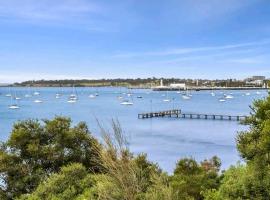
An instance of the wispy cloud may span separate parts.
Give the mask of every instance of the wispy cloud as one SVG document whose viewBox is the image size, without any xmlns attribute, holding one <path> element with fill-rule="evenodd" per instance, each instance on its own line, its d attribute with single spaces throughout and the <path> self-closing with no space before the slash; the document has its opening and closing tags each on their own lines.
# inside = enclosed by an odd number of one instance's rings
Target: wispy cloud
<svg viewBox="0 0 270 200">
<path fill-rule="evenodd" d="M 70 19 L 74 17 L 81 17 L 88 14 L 93 13 L 101 12 L 101 8 L 97 5 L 88 1 L 82 0 L 38 0 L 40 1 L 32 0 L 10 0 L 6 1 L 2 0 L 0 2 L 0 16 L 3 18 L 10 18 L 24 20 L 61 20 Z"/>
<path fill-rule="evenodd" d="M 218 46 L 206 46 L 202 47 L 182 48 L 172 48 L 159 51 L 138 52 L 122 53 L 113 55 L 112 57 L 119 58 L 124 58 L 148 56 L 162 56 L 179 55 L 195 53 L 202 52 L 210 52 L 224 50 L 230 50 L 244 48 L 248 48 L 265 45 L 270 44 L 270 39 L 264 39 L 266 40 L 252 42 L 233 44 L 224 45 Z"/>
<path fill-rule="evenodd" d="M 208 23 L 211 21 L 219 20 L 220 18 L 224 18 L 224 16 L 230 17 L 231 14 L 234 13 L 238 12 L 239 10 L 244 9 L 255 4 L 256 3 L 260 2 L 262 0 L 206 0 L 183 0 L 181 1 L 176 1 L 177 3 L 173 9 L 175 15 L 178 11 L 178 19 L 189 22 L 196 22 L 207 21 Z"/>
</svg>

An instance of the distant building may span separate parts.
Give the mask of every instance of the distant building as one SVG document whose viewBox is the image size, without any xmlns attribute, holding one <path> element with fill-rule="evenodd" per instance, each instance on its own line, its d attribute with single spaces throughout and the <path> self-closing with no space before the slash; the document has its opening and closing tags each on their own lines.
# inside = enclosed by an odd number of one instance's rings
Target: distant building
<svg viewBox="0 0 270 200">
<path fill-rule="evenodd" d="M 184 83 L 172 83 L 174 84 L 170 84 L 170 88 L 176 89 L 180 89 L 185 90 L 186 88 L 186 84 Z"/>
<path fill-rule="evenodd" d="M 263 86 L 265 82 L 266 78 L 265 76 L 253 76 L 244 80 L 247 86 Z"/>
</svg>

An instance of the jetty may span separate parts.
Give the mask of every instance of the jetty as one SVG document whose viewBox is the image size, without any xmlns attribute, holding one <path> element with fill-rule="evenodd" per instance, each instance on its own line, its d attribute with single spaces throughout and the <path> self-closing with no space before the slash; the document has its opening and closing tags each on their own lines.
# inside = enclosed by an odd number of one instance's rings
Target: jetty
<svg viewBox="0 0 270 200">
<path fill-rule="evenodd" d="M 164 87 L 153 87 L 152 90 L 155 91 L 183 91 L 187 90 L 194 91 L 205 91 L 222 90 L 267 90 L 270 88 L 264 87 L 191 87 L 181 88 L 166 86 L 162 86 Z"/>
<path fill-rule="evenodd" d="M 194 113 L 182 113 L 180 109 L 172 109 L 174 110 L 170 110 L 154 112 L 142 113 L 138 114 L 138 119 L 158 118 L 168 117 L 171 118 L 175 118 L 192 119 L 196 119 L 215 120 L 221 120 L 238 121 L 243 120 L 247 118 L 247 116 L 243 115 L 230 115 L 216 114 L 212 114 Z"/>
</svg>

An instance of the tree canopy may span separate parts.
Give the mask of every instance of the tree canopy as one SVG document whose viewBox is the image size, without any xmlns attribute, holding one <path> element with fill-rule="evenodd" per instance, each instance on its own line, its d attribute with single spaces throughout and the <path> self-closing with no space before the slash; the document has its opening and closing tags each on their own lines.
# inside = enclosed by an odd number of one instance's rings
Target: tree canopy
<svg viewBox="0 0 270 200">
<path fill-rule="evenodd" d="M 85 123 L 78 123 L 76 126 L 72 127 L 70 118 L 56 117 L 55 119 L 42 121 L 32 120 L 21 121 L 15 124 L 9 139 L 1 145 L 0 154 L 0 176 L 2 184 L 1 191 L 5 194 L 5 198 L 11 199 L 22 194 L 32 192 L 38 185 L 41 181 L 45 179 L 53 173 L 59 172 L 60 168 L 71 163 L 80 163 L 90 172 L 98 172 L 102 170 L 100 159 L 97 150 L 100 146 L 95 138 L 90 133 Z"/>
</svg>

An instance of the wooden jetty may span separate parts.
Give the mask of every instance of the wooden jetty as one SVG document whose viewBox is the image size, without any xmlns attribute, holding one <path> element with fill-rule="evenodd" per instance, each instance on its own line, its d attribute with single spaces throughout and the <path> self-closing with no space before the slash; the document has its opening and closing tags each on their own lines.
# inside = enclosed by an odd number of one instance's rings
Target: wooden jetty
<svg viewBox="0 0 270 200">
<path fill-rule="evenodd" d="M 144 113 L 138 114 L 138 118 L 141 119 L 151 118 L 162 117 L 179 117 L 181 113 L 181 110 L 173 109 L 174 110 L 160 111 L 156 112 Z"/>
<path fill-rule="evenodd" d="M 142 113 L 138 114 L 138 118 L 141 119 L 153 118 L 164 117 L 185 118 L 183 119 L 196 119 L 215 120 L 226 120 L 233 121 L 231 120 L 238 121 L 243 120 L 247 118 L 247 116 L 241 115 L 230 115 L 212 114 L 207 114 L 189 113 L 182 113 L 181 110 L 177 109 L 172 109 L 174 110 L 169 110 L 156 112 Z"/>
</svg>

